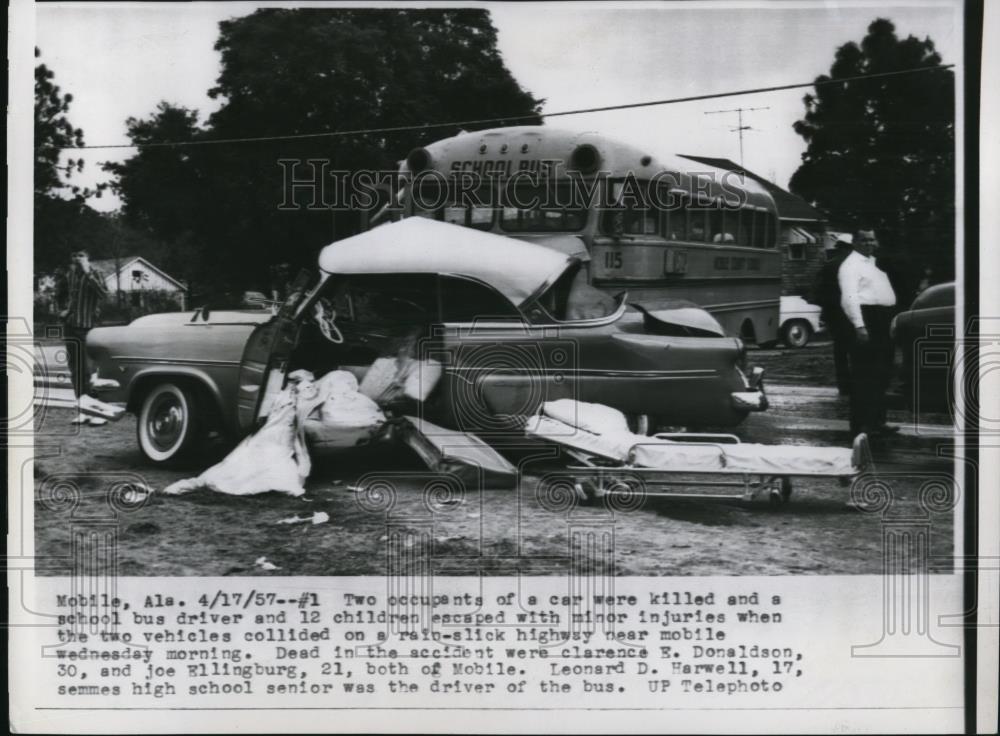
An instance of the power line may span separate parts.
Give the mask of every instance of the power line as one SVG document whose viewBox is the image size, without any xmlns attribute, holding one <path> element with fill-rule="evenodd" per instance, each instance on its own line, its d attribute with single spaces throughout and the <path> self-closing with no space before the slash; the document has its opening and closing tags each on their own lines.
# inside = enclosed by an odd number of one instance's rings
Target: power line
<svg viewBox="0 0 1000 736">
<path fill-rule="evenodd" d="M 60 150 L 84 150 L 195 146 L 310 139 L 326 137 L 340 137 L 369 134 L 380 134 L 449 127 L 462 127 L 492 123 L 507 123 L 544 118 L 550 118 L 591 113 L 615 111 L 714 99 L 816 86 L 882 78 L 953 68 L 954 63 L 932 67 L 924 67 L 819 81 L 806 82 L 708 94 L 555 112 L 461 121 L 444 122 L 311 133 L 186 141 L 91 145 L 60 147 Z"/>
</svg>

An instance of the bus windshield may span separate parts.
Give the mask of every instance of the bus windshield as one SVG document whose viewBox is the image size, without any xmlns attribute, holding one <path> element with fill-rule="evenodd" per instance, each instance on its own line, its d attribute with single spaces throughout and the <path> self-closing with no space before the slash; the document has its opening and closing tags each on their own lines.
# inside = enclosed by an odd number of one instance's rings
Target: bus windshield
<svg viewBox="0 0 1000 736">
<path fill-rule="evenodd" d="M 454 187 L 449 187 L 444 194 L 437 182 L 425 182 L 414 200 L 414 214 L 481 230 L 491 230 L 496 222 L 498 209 L 501 229 L 508 232 L 572 232 L 581 230 L 587 223 L 588 203 L 571 203 L 569 188 L 560 188 L 558 192 L 551 188 L 527 186 L 517 187 L 515 192 L 505 193 L 504 207 L 496 207 L 492 190 L 487 186 L 458 196 Z"/>
<path fill-rule="evenodd" d="M 522 186 L 515 189 L 501 212 L 501 228 L 509 232 L 561 232 L 581 230 L 586 225 L 589 203 L 575 202 L 568 187 L 561 187 L 557 190 L 551 188 L 528 186 Z"/>
</svg>

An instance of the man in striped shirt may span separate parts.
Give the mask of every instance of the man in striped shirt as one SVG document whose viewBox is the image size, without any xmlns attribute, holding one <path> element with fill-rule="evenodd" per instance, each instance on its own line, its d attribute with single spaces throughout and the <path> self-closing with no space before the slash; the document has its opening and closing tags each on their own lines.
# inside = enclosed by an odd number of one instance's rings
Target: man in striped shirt
<svg viewBox="0 0 1000 736">
<path fill-rule="evenodd" d="M 65 308 L 59 313 L 63 323 L 67 349 L 67 357 L 74 392 L 78 400 L 87 393 L 89 386 L 85 347 L 87 333 L 95 324 L 101 303 L 108 294 L 103 275 L 90 265 L 88 252 L 84 249 L 78 249 L 71 255 L 72 261 L 62 292 Z M 97 425 L 107 423 L 103 419 L 79 413 L 72 423 Z"/>
</svg>

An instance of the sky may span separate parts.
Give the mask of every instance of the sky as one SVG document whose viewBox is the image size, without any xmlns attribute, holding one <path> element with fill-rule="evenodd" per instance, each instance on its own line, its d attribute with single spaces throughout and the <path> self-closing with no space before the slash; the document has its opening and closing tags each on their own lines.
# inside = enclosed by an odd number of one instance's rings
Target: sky
<svg viewBox="0 0 1000 736">
<path fill-rule="evenodd" d="M 945 63 L 961 63 L 961 5 L 945 0 L 893 4 L 884 2 L 775 2 L 682 2 L 617 5 L 602 3 L 486 3 L 498 32 L 498 47 L 508 67 L 523 88 L 545 101 L 543 113 L 806 82 L 828 72 L 836 48 L 847 41 L 860 41 L 876 16 L 892 19 L 899 36 L 931 37 Z M 206 95 L 219 73 L 219 54 L 213 49 L 220 20 L 242 16 L 270 3 L 48 3 L 36 6 L 36 44 L 61 89 L 74 95 L 68 118 L 83 131 L 88 145 L 127 143 L 126 119 L 149 116 L 161 100 L 199 110 L 203 120 L 221 104 Z M 705 114 L 735 108 L 767 108 L 744 114 L 744 165 L 784 187 L 799 164 L 806 145 L 791 127 L 803 114 L 806 88 L 646 108 L 554 118 L 547 125 L 578 131 L 595 131 L 642 147 L 654 154 L 683 153 L 740 160 L 736 113 Z M 73 182 L 90 186 L 108 179 L 99 163 L 128 158 L 129 150 L 81 151 L 87 164 Z M 112 194 L 90 202 L 96 208 L 107 212 L 121 205 Z"/>
</svg>

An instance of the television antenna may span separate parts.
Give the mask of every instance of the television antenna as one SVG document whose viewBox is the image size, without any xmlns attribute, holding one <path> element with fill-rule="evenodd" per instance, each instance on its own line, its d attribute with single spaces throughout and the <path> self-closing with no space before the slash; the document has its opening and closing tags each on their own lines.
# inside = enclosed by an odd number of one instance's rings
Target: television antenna
<svg viewBox="0 0 1000 736">
<path fill-rule="evenodd" d="M 731 128 L 730 132 L 738 132 L 739 136 L 740 163 L 740 167 L 744 169 L 744 157 L 743 130 L 755 130 L 750 126 L 743 124 L 743 113 L 771 109 L 768 107 L 746 108 L 739 107 L 734 109 L 708 111 L 703 114 L 715 114 L 738 113 L 738 123 L 736 128 Z"/>
</svg>

